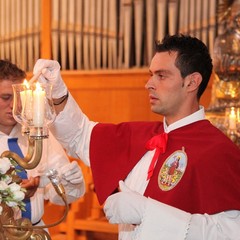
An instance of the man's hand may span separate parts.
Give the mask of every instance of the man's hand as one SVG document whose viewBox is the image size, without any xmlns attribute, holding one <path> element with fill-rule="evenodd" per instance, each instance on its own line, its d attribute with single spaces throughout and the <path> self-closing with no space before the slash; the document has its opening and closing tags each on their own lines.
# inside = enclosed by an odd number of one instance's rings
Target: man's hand
<svg viewBox="0 0 240 240">
<path fill-rule="evenodd" d="M 126 186 L 123 181 L 119 181 L 119 185 L 121 192 L 119 192 L 108 197 L 105 204 L 104 209 L 105 214 L 110 223 L 115 224 L 125 223 L 126 224 L 141 224 L 145 209 L 147 198 L 134 191 L 133 191 Z"/>
<path fill-rule="evenodd" d="M 26 189 L 25 198 L 25 199 L 29 199 L 30 197 L 34 196 L 35 192 L 36 192 L 39 185 L 40 179 L 40 177 L 31 177 L 28 179 L 23 179 L 22 178 L 21 187 Z"/>
<path fill-rule="evenodd" d="M 83 175 L 81 169 L 76 161 L 72 161 L 72 162 L 67 164 L 60 168 L 59 173 L 61 177 L 62 183 L 63 185 L 67 185 L 69 182 L 74 185 L 79 184 L 83 182 Z"/>
<path fill-rule="evenodd" d="M 60 70 L 60 66 L 58 62 L 54 60 L 38 59 L 36 63 L 35 64 L 33 71 L 34 75 L 39 75 L 40 73 L 40 76 L 38 80 L 40 83 L 44 83 L 48 82 L 52 84 L 53 87 L 52 92 L 52 98 L 57 99 L 61 98 L 62 97 L 67 94 L 67 88 L 61 77 Z"/>
</svg>

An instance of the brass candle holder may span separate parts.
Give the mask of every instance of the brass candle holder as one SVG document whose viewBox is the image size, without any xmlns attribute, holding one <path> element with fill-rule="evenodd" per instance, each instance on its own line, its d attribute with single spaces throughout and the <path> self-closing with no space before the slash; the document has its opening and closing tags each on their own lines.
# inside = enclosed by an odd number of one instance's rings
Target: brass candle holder
<svg viewBox="0 0 240 240">
<path fill-rule="evenodd" d="M 13 115 L 16 121 L 22 125 L 22 133 L 28 136 L 28 150 L 26 155 L 23 159 L 16 153 L 9 151 L 5 151 L 1 154 L 1 158 L 6 157 L 14 161 L 24 169 L 34 169 L 40 162 L 42 156 L 43 146 L 43 140 L 48 137 L 48 125 L 52 123 L 56 116 L 51 96 L 51 92 L 52 88 L 50 84 L 30 83 L 25 81 L 23 84 L 14 84 L 13 87 L 14 96 L 13 111 Z M 34 239 L 39 240 L 50 240 L 51 238 L 49 234 L 44 229 L 55 226 L 62 222 L 66 217 L 68 212 L 68 206 L 64 189 L 60 181 L 53 181 L 54 177 L 50 173 L 49 177 L 55 189 L 65 203 L 65 211 L 63 217 L 55 223 L 42 226 L 32 226 L 31 220 L 23 218 L 15 220 L 13 209 L 5 204 L 2 204 L 2 213 L 0 216 L 0 239 L 13 240 L 30 240 Z M 56 177 L 56 171 L 54 176 Z"/>
</svg>

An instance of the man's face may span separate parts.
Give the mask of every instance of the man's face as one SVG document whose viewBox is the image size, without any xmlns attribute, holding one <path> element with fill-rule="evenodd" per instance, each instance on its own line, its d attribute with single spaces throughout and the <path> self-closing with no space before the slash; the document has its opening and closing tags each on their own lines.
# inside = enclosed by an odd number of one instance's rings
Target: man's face
<svg viewBox="0 0 240 240">
<path fill-rule="evenodd" d="M 176 121 L 180 116 L 184 102 L 186 97 L 185 84 L 185 79 L 182 78 L 179 69 L 175 65 L 175 61 L 177 56 L 177 52 L 159 52 L 161 53 L 156 53 L 151 62 L 149 70 L 151 76 L 147 83 L 145 87 L 149 92 L 150 102 L 151 106 L 151 110 L 156 113 L 160 114 L 172 120 L 170 121 Z"/>
<path fill-rule="evenodd" d="M 1 80 L 0 83 L 0 131 L 4 132 L 5 133 L 10 133 L 10 131 L 14 126 L 16 123 L 15 119 L 14 119 L 12 114 L 13 102 L 13 94 L 12 85 L 13 83 L 12 81 L 8 80 Z M 15 83 L 21 83 L 21 81 L 17 82 L 14 82 Z"/>
</svg>

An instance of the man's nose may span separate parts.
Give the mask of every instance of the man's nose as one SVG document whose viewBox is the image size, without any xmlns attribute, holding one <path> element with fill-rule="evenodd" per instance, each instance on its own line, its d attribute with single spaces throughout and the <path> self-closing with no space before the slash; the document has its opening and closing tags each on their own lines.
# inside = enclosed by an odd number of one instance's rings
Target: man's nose
<svg viewBox="0 0 240 240">
<path fill-rule="evenodd" d="M 152 78 L 154 78 L 152 76 L 147 80 L 147 84 L 146 82 L 145 87 L 147 90 L 154 89 Z"/>
<path fill-rule="evenodd" d="M 13 99 L 11 99 L 9 105 L 12 110 L 13 108 Z"/>
</svg>

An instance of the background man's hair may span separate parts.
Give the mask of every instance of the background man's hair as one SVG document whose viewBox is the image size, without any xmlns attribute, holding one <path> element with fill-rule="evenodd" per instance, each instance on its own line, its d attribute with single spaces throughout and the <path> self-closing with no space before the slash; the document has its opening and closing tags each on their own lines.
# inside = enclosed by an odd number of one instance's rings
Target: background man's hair
<svg viewBox="0 0 240 240">
<path fill-rule="evenodd" d="M 12 63 L 8 60 L 4 60 L 0 59 L 0 81 L 5 80 L 17 81 L 22 80 L 26 78 L 26 73 L 15 64 Z"/>
</svg>

